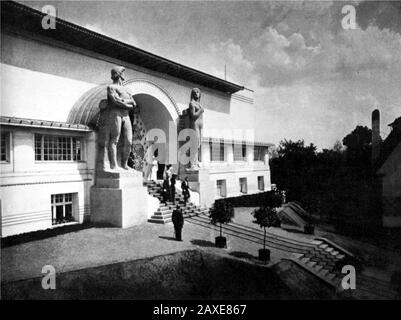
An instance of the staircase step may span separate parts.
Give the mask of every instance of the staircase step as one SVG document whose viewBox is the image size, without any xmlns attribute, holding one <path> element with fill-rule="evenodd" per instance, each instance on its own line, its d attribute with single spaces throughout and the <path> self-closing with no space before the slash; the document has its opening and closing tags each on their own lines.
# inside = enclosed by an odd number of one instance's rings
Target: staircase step
<svg viewBox="0 0 401 320">
<path fill-rule="evenodd" d="M 307 263 L 307 266 L 314 268 L 313 267 L 318 263 L 314 261 L 310 261 Z"/>
<path fill-rule="evenodd" d="M 319 271 L 319 275 L 324 276 L 326 276 L 329 272 L 330 271 L 326 269 L 322 269 Z"/>
<path fill-rule="evenodd" d="M 336 274 L 332 273 L 330 273 L 326 275 L 326 279 L 331 280 L 333 280 L 336 276 Z"/>
<path fill-rule="evenodd" d="M 154 214 L 157 215 L 163 215 L 172 214 L 173 210 L 169 209 L 171 210 L 159 211 L 155 211 Z"/>
<path fill-rule="evenodd" d="M 325 249 L 326 252 L 330 252 L 334 251 L 334 248 L 330 247 L 329 247 Z"/>
<path fill-rule="evenodd" d="M 325 249 L 329 246 L 326 244 L 323 244 L 319 245 L 319 248 Z"/>
<path fill-rule="evenodd" d="M 151 218 L 154 219 L 162 219 L 171 218 L 172 214 L 167 214 L 165 215 L 152 215 Z"/>
<path fill-rule="evenodd" d="M 307 264 L 310 260 L 310 258 L 304 257 L 302 259 L 301 257 L 301 262 L 305 264 Z"/>
<path fill-rule="evenodd" d="M 148 222 L 162 224 L 170 223 L 171 221 L 171 219 L 155 219 L 152 218 L 148 219 Z"/>
<path fill-rule="evenodd" d="M 316 264 L 313 268 L 316 272 L 320 272 L 323 268 L 323 266 Z"/>
<path fill-rule="evenodd" d="M 323 244 L 323 241 L 318 240 L 314 240 L 310 242 L 315 245 L 319 245 Z"/>
</svg>

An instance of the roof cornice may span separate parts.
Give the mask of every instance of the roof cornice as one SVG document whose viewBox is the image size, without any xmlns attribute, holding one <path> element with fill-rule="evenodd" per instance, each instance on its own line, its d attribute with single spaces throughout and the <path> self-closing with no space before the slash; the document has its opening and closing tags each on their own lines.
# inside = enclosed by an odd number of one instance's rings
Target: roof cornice
<svg viewBox="0 0 401 320">
<path fill-rule="evenodd" d="M 14 30 L 37 34 L 51 40 L 55 40 L 113 58 L 159 72 L 212 89 L 228 94 L 232 94 L 236 92 L 244 89 L 244 87 L 200 71 L 175 62 L 106 36 L 59 18 L 56 18 L 56 29 L 50 29 L 46 30 L 42 28 L 42 18 L 46 15 L 37 10 L 13 1 L 1 1 L 1 26 L 2 30 Z"/>
</svg>

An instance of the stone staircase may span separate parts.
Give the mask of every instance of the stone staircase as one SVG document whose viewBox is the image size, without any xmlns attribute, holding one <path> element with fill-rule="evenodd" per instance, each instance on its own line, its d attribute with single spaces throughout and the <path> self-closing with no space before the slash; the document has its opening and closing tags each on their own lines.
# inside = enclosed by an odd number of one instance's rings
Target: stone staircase
<svg viewBox="0 0 401 320">
<path fill-rule="evenodd" d="M 310 249 L 306 253 L 300 254 L 294 254 L 294 258 L 292 260 L 299 265 L 319 278 L 335 288 L 339 288 L 341 281 L 344 276 L 341 272 L 342 266 L 347 264 L 354 265 L 356 269 L 360 268 L 355 265 L 359 265 L 357 259 L 350 253 L 326 239 L 318 238 L 310 242 L 316 246 Z"/>
<path fill-rule="evenodd" d="M 342 295 L 346 298 L 357 299 L 400 299 L 398 295 L 391 287 L 390 283 L 379 279 L 375 277 L 365 275 L 362 269 L 361 261 L 350 252 L 331 241 L 325 238 L 316 237 L 310 240 L 295 240 L 282 235 L 275 234 L 268 232 L 266 238 L 266 246 L 273 249 L 280 250 L 292 253 L 292 258 L 288 259 L 292 261 L 305 270 L 312 274 L 331 287 L 336 292 Z M 232 222 L 223 226 L 223 231 L 226 236 L 234 236 L 243 240 L 252 242 L 263 245 L 263 232 L 259 229 Z M 347 293 L 342 289 L 341 282 L 345 274 L 341 273 L 342 267 L 349 264 L 354 266 L 356 270 L 356 290 L 347 290 Z M 203 214 L 187 217 L 186 221 L 200 226 L 218 231 L 219 227 L 211 224 L 208 216 Z"/>
<path fill-rule="evenodd" d="M 160 203 L 159 208 L 154 213 L 148 221 L 148 222 L 155 223 L 163 224 L 171 222 L 172 213 L 177 204 L 182 210 L 185 218 L 197 215 L 203 214 L 207 214 L 209 211 L 209 209 L 197 206 L 188 200 L 186 204 L 184 201 L 184 198 L 182 194 L 179 190 L 176 190 L 175 201 L 175 205 L 171 202 L 163 202 L 161 191 L 161 187 L 158 183 L 154 181 L 147 182 L 148 193 L 153 196 L 159 199 Z"/>
</svg>

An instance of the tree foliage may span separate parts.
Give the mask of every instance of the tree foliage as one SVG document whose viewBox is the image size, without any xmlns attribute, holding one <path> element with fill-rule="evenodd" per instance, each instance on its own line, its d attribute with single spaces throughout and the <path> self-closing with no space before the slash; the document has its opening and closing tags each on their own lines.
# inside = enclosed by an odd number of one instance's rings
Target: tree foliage
<svg viewBox="0 0 401 320">
<path fill-rule="evenodd" d="M 222 236 L 222 224 L 231 222 L 234 216 L 234 207 L 228 202 L 223 199 L 222 200 L 216 201 L 215 201 L 213 206 L 210 211 L 210 215 L 209 216 L 211 220 L 211 223 L 214 224 L 219 223 L 220 225 L 220 236 Z"/>
<path fill-rule="evenodd" d="M 266 247 L 266 229 L 275 225 L 279 222 L 279 218 L 277 216 L 277 212 L 276 208 L 272 207 L 264 206 L 254 210 L 251 214 L 252 214 L 254 218 L 253 222 L 258 224 L 260 227 L 264 229 L 263 248 L 264 250 Z"/>
<path fill-rule="evenodd" d="M 343 138 L 343 145 L 346 146 L 346 151 L 347 159 L 349 164 L 358 165 L 368 165 L 370 162 L 372 135 L 372 130 L 365 126 L 357 126 L 352 132 Z"/>
<path fill-rule="evenodd" d="M 255 209 L 252 213 L 254 220 L 253 222 L 257 224 L 262 228 L 268 228 L 273 226 L 277 224 L 277 220 L 278 220 L 276 208 L 270 207 L 262 207 Z"/>
<path fill-rule="evenodd" d="M 330 149 L 325 149 L 318 152 L 313 144 L 306 145 L 303 140 L 294 141 L 288 140 L 281 141 L 278 150 L 279 157 L 270 160 L 271 176 L 272 182 L 276 184 L 279 189 L 287 190 L 287 201 L 299 201 L 305 209 L 320 219 L 328 221 L 344 230 L 348 225 L 351 232 L 361 229 L 364 223 L 378 225 L 380 215 L 380 202 L 377 197 L 370 163 L 371 143 L 371 131 L 366 127 L 358 126 L 349 134 L 343 138 L 344 149 L 339 141 Z"/>
</svg>

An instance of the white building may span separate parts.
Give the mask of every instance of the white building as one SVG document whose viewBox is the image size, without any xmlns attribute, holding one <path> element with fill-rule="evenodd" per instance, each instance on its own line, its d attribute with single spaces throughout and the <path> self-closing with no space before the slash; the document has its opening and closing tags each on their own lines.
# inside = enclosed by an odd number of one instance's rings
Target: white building
<svg viewBox="0 0 401 320">
<path fill-rule="evenodd" d="M 270 175 L 267 151 L 272 144 L 254 141 L 252 135 L 255 113 L 251 90 L 179 64 L 57 18 L 56 30 L 46 30 L 42 28 L 42 13 L 20 4 L 12 2 L 1 2 L 1 165 L 1 221 L 3 237 L 20 233 L 49 228 L 68 223 L 79 223 L 90 218 L 90 189 L 93 184 L 96 149 L 96 133 L 95 126 L 99 102 L 106 97 L 106 87 L 110 82 L 110 69 L 118 64 L 125 67 L 126 84 L 133 93 L 135 100 L 141 108 L 140 119 L 135 120 L 142 136 L 150 129 L 159 128 L 166 132 L 167 138 L 164 150 L 167 163 L 175 163 L 177 155 L 168 150 L 168 141 L 175 139 L 182 111 L 188 107 L 191 89 L 196 86 L 202 90 L 202 104 L 205 108 L 204 119 L 204 136 L 202 144 L 201 167 L 206 173 L 207 187 L 199 189 L 201 206 L 209 206 L 215 198 L 236 196 L 270 190 Z M 144 139 L 137 139 L 136 143 L 146 148 Z M 176 171 L 182 176 L 180 168 L 175 164 Z"/>
</svg>

